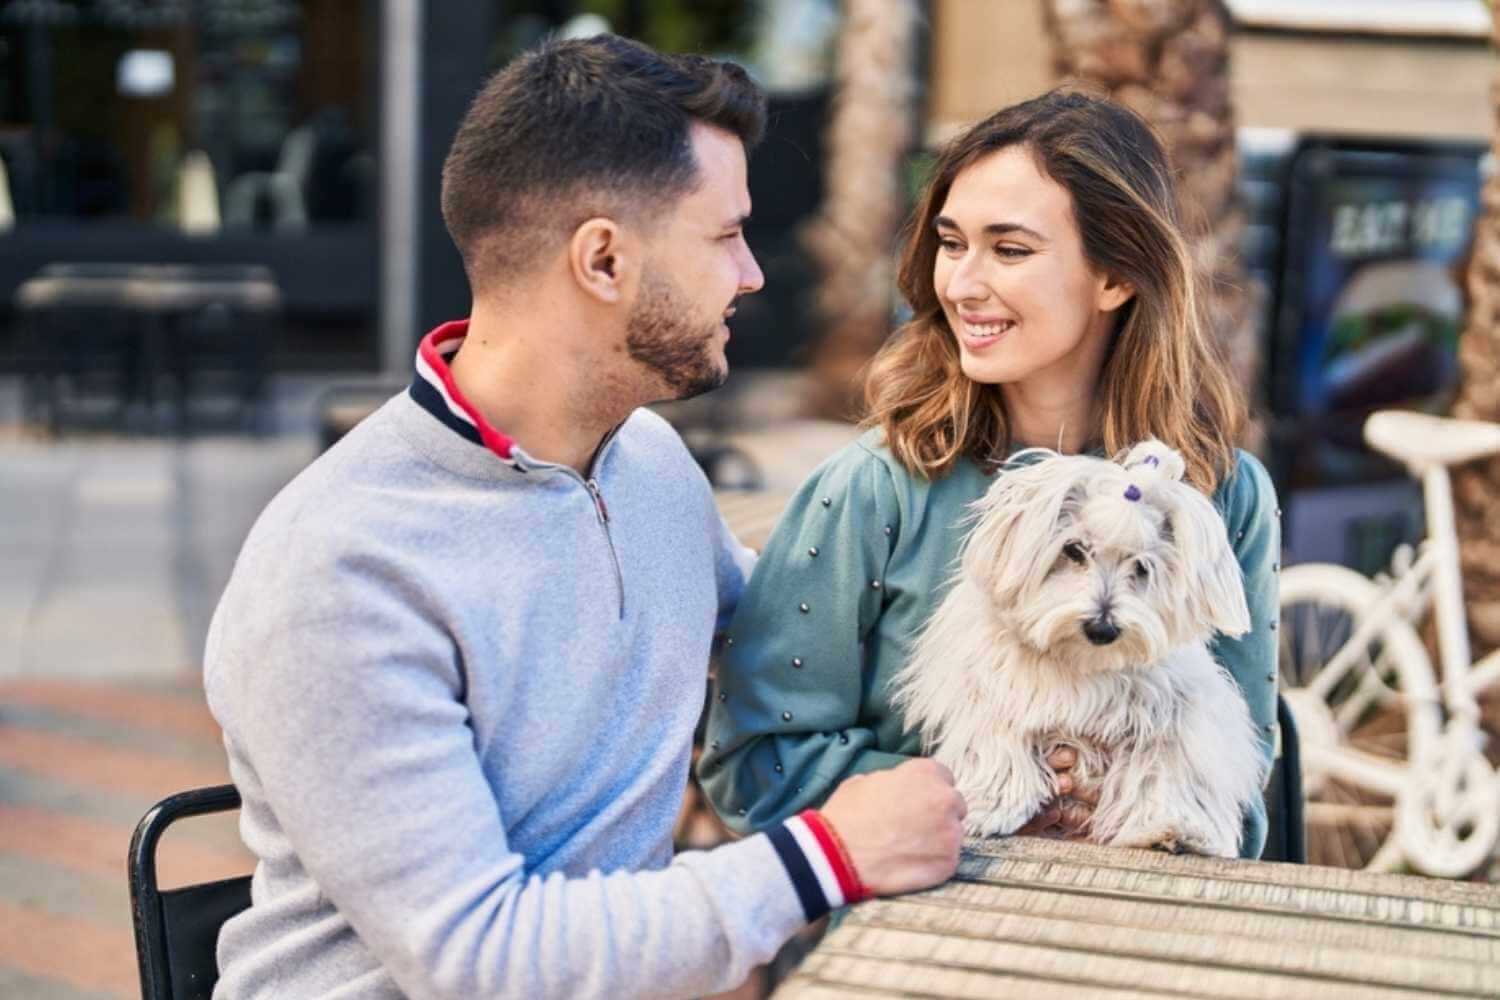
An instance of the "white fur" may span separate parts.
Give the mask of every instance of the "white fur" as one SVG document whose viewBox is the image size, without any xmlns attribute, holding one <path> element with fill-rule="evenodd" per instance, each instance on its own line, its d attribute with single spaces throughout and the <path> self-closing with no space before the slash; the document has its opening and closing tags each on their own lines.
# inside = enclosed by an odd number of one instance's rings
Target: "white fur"
<svg viewBox="0 0 1500 1000">
<path fill-rule="evenodd" d="M 1080 751 L 1074 780 L 1100 792 L 1088 838 L 1108 845 L 1161 848 L 1236 857 L 1244 811 L 1261 793 L 1266 773 L 1255 725 L 1232 677 L 1210 657 L 1206 644 L 1216 632 L 1238 636 L 1250 628 L 1241 574 L 1221 519 L 1206 496 L 1182 481 L 1183 459 L 1163 444 L 1148 439 L 1119 462 L 1047 452 L 1035 464 L 1006 470 L 973 508 L 974 522 L 953 587 L 919 635 L 912 657 L 897 676 L 895 698 L 909 728 L 921 731 L 925 750 L 951 769 L 969 805 L 968 833 L 980 836 L 1013 834 L 1055 796 L 1055 776 L 1044 760 L 1050 750 L 1064 743 Z M 1118 639 L 1096 646 L 1082 631 L 1089 621 L 1119 629 Z M 1064 553 L 1070 542 L 1084 549 L 1082 565 Z M 1126 499 L 1132 485 L 1140 499 Z"/>
</svg>

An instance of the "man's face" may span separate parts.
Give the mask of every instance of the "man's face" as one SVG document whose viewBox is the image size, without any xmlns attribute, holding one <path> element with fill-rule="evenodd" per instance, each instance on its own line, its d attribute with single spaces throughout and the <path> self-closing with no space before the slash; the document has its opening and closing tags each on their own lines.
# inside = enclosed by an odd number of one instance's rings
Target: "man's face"
<svg viewBox="0 0 1500 1000">
<path fill-rule="evenodd" d="M 670 208 L 653 236 L 637 296 L 627 320 L 627 352 L 657 380 L 670 398 L 688 398 L 721 386 L 729 374 L 725 348 L 730 335 L 727 320 L 733 313 L 736 298 L 761 289 L 764 278 L 744 239 L 743 228 L 750 212 L 744 147 L 736 135 L 696 122 L 689 137 L 698 168 L 698 185 Z"/>
</svg>

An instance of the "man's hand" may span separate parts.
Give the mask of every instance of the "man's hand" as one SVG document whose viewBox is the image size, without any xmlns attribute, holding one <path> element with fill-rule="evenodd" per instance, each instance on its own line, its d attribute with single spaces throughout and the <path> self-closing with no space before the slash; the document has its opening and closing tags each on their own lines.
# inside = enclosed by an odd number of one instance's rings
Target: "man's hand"
<svg viewBox="0 0 1500 1000">
<path fill-rule="evenodd" d="M 963 833 L 962 822 L 967 808 L 947 767 L 929 758 L 916 758 L 889 770 L 852 777 L 841 783 L 819 812 L 844 842 L 861 882 L 875 895 L 892 895 L 930 887 L 947 880 L 956 870 Z"/>
<path fill-rule="evenodd" d="M 1098 800 L 1098 787 L 1080 788 L 1071 772 L 1077 761 L 1077 751 L 1070 747 L 1060 745 L 1048 755 L 1047 760 L 1056 775 L 1056 797 L 1044 806 L 1017 834 L 1071 840 L 1086 839 L 1093 812 Z"/>
</svg>

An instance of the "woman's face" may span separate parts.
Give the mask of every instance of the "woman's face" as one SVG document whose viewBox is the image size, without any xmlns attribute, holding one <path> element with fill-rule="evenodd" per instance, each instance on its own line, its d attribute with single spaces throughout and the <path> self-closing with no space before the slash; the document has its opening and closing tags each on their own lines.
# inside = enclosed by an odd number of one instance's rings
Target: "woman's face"
<svg viewBox="0 0 1500 1000">
<path fill-rule="evenodd" d="M 940 242 L 934 266 L 934 288 L 961 352 L 962 371 L 977 383 L 996 384 L 1034 381 L 1077 383 L 1077 389 L 1090 390 L 1104 361 L 1114 310 L 1130 298 L 1130 290 L 1093 271 L 1085 258 L 1068 191 L 1040 172 L 1028 148 L 1011 146 L 973 163 L 957 175 L 933 224 Z"/>
</svg>

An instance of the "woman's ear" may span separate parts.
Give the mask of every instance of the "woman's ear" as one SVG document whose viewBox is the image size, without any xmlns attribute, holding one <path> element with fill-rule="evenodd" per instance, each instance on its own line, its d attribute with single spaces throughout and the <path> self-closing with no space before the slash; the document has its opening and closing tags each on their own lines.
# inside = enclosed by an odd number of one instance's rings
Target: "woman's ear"
<svg viewBox="0 0 1500 1000">
<path fill-rule="evenodd" d="M 1128 282 L 1110 275 L 1105 275 L 1101 280 L 1097 298 L 1097 307 L 1100 312 L 1112 312 L 1122 307 L 1135 296 L 1135 287 Z"/>
<path fill-rule="evenodd" d="M 636 269 L 636 259 L 639 255 L 636 243 L 615 220 L 596 216 L 585 221 L 578 226 L 568 244 L 568 264 L 573 278 L 583 292 L 603 303 L 615 304 L 622 300 L 630 272 Z"/>
</svg>

